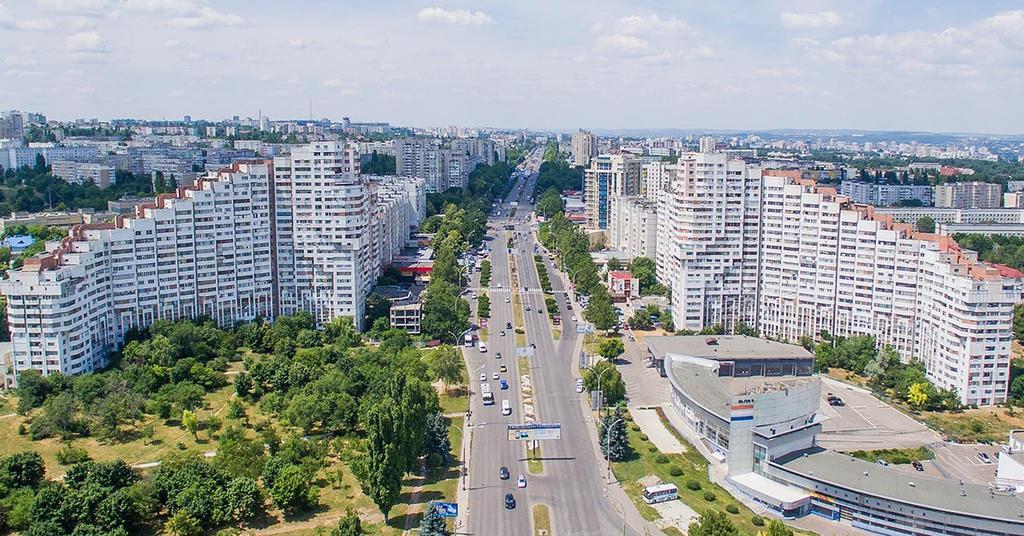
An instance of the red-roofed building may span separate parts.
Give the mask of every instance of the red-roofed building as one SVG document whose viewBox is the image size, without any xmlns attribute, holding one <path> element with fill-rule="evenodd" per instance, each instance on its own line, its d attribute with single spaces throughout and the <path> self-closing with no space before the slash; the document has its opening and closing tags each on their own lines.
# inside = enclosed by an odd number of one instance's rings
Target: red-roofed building
<svg viewBox="0 0 1024 536">
<path fill-rule="evenodd" d="M 631 272 L 627 271 L 609 271 L 608 278 L 609 294 L 612 296 L 613 300 L 617 298 L 622 299 L 627 299 L 631 297 L 638 297 L 640 294 L 639 283 L 638 279 L 634 278 Z"/>
</svg>

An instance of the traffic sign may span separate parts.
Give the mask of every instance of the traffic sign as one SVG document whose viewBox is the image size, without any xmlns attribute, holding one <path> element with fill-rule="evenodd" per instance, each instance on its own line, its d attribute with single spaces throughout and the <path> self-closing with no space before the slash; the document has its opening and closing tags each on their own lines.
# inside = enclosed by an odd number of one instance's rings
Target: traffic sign
<svg viewBox="0 0 1024 536">
<path fill-rule="evenodd" d="M 458 517 L 458 504 L 449 502 L 434 502 L 433 504 L 436 512 L 442 517 L 448 518 L 449 517 Z"/>
<path fill-rule="evenodd" d="M 512 441 L 521 440 L 555 440 L 560 439 L 560 423 L 536 423 L 532 424 L 511 424 L 507 425 L 508 433 L 508 440 Z"/>
</svg>

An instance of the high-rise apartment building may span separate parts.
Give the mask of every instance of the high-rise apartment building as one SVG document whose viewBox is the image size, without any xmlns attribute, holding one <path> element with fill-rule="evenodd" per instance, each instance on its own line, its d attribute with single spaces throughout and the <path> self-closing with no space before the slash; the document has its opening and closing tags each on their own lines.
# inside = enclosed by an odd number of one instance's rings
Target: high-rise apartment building
<svg viewBox="0 0 1024 536">
<path fill-rule="evenodd" d="M 792 340 L 826 331 L 839 336 L 872 335 L 881 344 L 892 345 L 905 360 L 918 359 L 926 365 L 929 377 L 937 386 L 955 389 L 964 403 L 984 405 L 1004 402 L 1009 378 L 1009 345 L 1013 306 L 1020 296 L 1018 282 L 1002 277 L 998 269 L 978 262 L 975 253 L 961 250 L 951 238 L 916 233 L 911 225 L 894 223 L 890 217 L 876 215 L 872 207 L 854 204 L 831 188 L 787 177 L 764 176 L 763 183 L 759 328 L 764 336 Z"/>
<path fill-rule="evenodd" d="M 1002 196 L 1002 186 L 996 183 L 974 182 L 963 182 L 949 183 L 935 186 L 934 198 L 936 207 L 941 208 L 993 208 L 1001 206 Z"/>
<path fill-rule="evenodd" d="M 666 189 L 675 173 L 676 165 L 662 161 L 654 161 L 642 164 L 640 174 L 640 195 L 646 199 L 656 202 L 662 191 Z"/>
<path fill-rule="evenodd" d="M 844 180 L 841 185 L 840 194 L 849 197 L 851 201 L 876 206 L 888 206 L 897 205 L 909 201 L 919 201 L 920 205 L 927 206 L 932 205 L 933 199 L 933 187 L 929 185 L 899 184 L 888 184 L 848 180 Z"/>
<path fill-rule="evenodd" d="M 618 196 L 630 196 L 639 194 L 640 180 L 640 159 L 632 155 L 624 153 L 601 155 L 591 160 L 590 165 L 584 172 L 584 203 L 588 226 L 597 229 L 606 229 L 608 225 L 611 199 Z"/>
<path fill-rule="evenodd" d="M 598 155 L 598 146 L 596 137 L 588 131 L 580 129 L 572 135 L 571 144 L 571 149 L 573 165 L 583 167 L 588 167 L 592 159 Z"/>
<path fill-rule="evenodd" d="M 490 140 L 474 139 L 453 140 L 450 148 L 441 147 L 441 140 L 433 138 L 400 138 L 395 140 L 394 149 L 396 160 L 396 174 L 400 176 L 423 178 L 428 192 L 443 192 L 450 188 L 463 188 L 467 185 L 469 174 L 481 163 L 494 162 L 494 145 Z"/>
<path fill-rule="evenodd" d="M 290 155 L 274 158 L 274 171 L 278 285 L 281 314 L 289 315 L 301 311 L 309 311 L 318 323 L 327 322 L 337 317 L 351 317 L 358 329 L 362 329 L 365 298 L 375 281 L 371 260 L 371 204 L 366 180 L 359 175 L 359 158 L 355 149 L 346 146 L 344 142 L 318 142 L 293 148 Z"/>
<path fill-rule="evenodd" d="M 658 279 L 672 290 L 672 317 L 677 328 L 699 330 L 706 326 L 720 324 L 730 331 L 740 320 L 752 326 L 757 320 L 758 251 L 760 226 L 761 168 L 730 157 L 723 153 L 699 152 L 681 155 L 674 178 L 658 198 L 658 233 L 656 258 Z"/>
<path fill-rule="evenodd" d="M 609 223 L 607 231 L 608 244 L 611 249 L 621 251 L 631 258 L 644 257 L 656 259 L 658 216 L 656 202 L 637 196 L 612 196 Z"/>
<path fill-rule="evenodd" d="M 21 112 L 14 110 L 0 112 L 0 139 L 7 139 L 14 140 L 18 143 L 22 143 L 24 136 L 24 118 Z"/>
<path fill-rule="evenodd" d="M 157 320 L 207 316 L 224 326 L 261 316 L 272 317 L 275 311 L 272 270 L 270 181 L 271 165 L 254 160 L 206 177 L 194 186 L 156 197 L 155 202 L 138 206 L 134 217 L 119 216 L 114 223 L 76 225 L 63 240 L 48 244 L 47 253 L 27 259 L 22 269 L 9 271 L 0 288 L 6 297 L 15 369 L 74 374 L 93 371 L 106 365 L 110 352 L 120 347 L 128 330 L 147 326 Z"/>
</svg>

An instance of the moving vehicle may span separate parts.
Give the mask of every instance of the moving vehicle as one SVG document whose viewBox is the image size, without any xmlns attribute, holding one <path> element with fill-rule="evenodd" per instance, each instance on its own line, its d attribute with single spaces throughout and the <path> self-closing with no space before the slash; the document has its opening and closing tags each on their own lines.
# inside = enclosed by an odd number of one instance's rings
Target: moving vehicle
<svg viewBox="0 0 1024 536">
<path fill-rule="evenodd" d="M 516 502 L 514 497 L 512 493 L 505 494 L 505 509 L 514 509 L 516 506 Z"/>
<path fill-rule="evenodd" d="M 501 359 L 501 352 L 496 352 L 495 354 L 495 358 L 497 359 Z"/>
<path fill-rule="evenodd" d="M 466 334 L 464 338 L 464 346 L 469 347 L 473 346 L 473 338 L 471 334 Z"/>
<path fill-rule="evenodd" d="M 505 330 L 506 329 L 512 329 L 512 325 L 511 322 L 506 322 Z"/>
<path fill-rule="evenodd" d="M 503 466 L 499 468 L 499 478 L 502 480 L 506 480 L 510 478 L 510 473 L 507 467 Z"/>
<path fill-rule="evenodd" d="M 669 501 L 678 499 L 678 489 L 676 485 L 672 484 L 658 484 L 660 485 L 649 486 L 644 488 L 642 496 L 644 503 L 651 504 Z"/>
<path fill-rule="evenodd" d="M 505 335 L 505 330 L 502 330 L 498 333 L 500 333 L 500 336 L 504 337 Z"/>
<path fill-rule="evenodd" d="M 487 406 L 494 405 L 495 401 L 494 397 L 492 392 L 488 391 L 482 393 L 482 397 L 483 405 Z"/>
<path fill-rule="evenodd" d="M 482 382 L 486 382 L 486 373 L 481 373 L 480 376 L 480 381 Z"/>
<path fill-rule="evenodd" d="M 520 474 L 518 477 L 517 482 L 517 488 L 525 488 L 527 484 L 526 479 L 524 475 Z"/>
<path fill-rule="evenodd" d="M 493 372 L 492 375 L 492 379 L 494 380 L 498 380 L 499 378 L 499 373 L 497 372 Z"/>
<path fill-rule="evenodd" d="M 503 378 L 503 379 L 500 380 L 500 389 L 502 390 L 506 390 L 508 389 L 508 385 L 507 380 Z"/>
<path fill-rule="evenodd" d="M 481 342 L 479 345 L 479 351 L 482 353 L 487 353 L 487 348 L 485 343 Z"/>
<path fill-rule="evenodd" d="M 510 400 L 503 400 L 502 403 L 502 415 L 507 415 L 505 416 L 511 415 L 511 405 L 509 401 Z"/>
<path fill-rule="evenodd" d="M 505 373 L 503 372 L 507 372 L 507 366 L 503 364 L 499 367 L 500 372 Z"/>
<path fill-rule="evenodd" d="M 510 303 L 510 298 L 508 297 L 506 297 L 504 301 L 506 302 L 504 303 Z"/>
</svg>

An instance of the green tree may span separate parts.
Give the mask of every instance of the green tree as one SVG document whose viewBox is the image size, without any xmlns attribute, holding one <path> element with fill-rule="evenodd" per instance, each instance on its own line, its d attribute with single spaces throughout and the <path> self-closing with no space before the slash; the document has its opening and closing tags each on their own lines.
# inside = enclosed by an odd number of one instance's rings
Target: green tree
<svg viewBox="0 0 1024 536">
<path fill-rule="evenodd" d="M 0 482 L 9 488 L 26 487 L 37 488 L 42 481 L 45 473 L 45 468 L 42 458 L 36 451 L 25 451 L 0 458 Z"/>
<path fill-rule="evenodd" d="M 794 532 L 785 525 L 781 520 L 773 519 L 768 524 L 765 530 L 758 532 L 758 536 L 793 536 Z"/>
<path fill-rule="evenodd" d="M 638 281 L 640 286 L 641 294 L 644 294 L 657 284 L 656 273 L 656 266 L 655 261 L 647 257 L 638 257 L 632 260 L 630 269 L 632 274 Z"/>
<path fill-rule="evenodd" d="M 626 387 L 620 373 L 611 362 L 605 361 L 600 361 L 588 370 L 584 372 L 584 384 L 587 391 L 602 390 L 605 405 L 609 405 L 616 404 L 625 398 L 626 391 Z M 597 383 L 600 379 L 600 385 Z"/>
<path fill-rule="evenodd" d="M 177 536 L 201 536 L 204 531 L 202 526 L 198 521 L 183 510 L 179 510 L 172 515 L 164 525 L 164 530 L 170 534 Z"/>
<path fill-rule="evenodd" d="M 449 536 L 446 521 L 439 513 L 434 503 L 430 503 L 428 506 L 421 519 L 419 534 L 422 536 Z"/>
<path fill-rule="evenodd" d="M 924 233 L 934 233 L 936 229 L 936 223 L 932 217 L 928 216 L 921 216 L 916 222 L 916 227 L 917 231 Z"/>
<path fill-rule="evenodd" d="M 430 337 L 451 341 L 469 327 L 469 303 L 458 297 L 458 288 L 440 279 L 431 283 L 425 291 L 422 313 L 422 331 Z"/>
<path fill-rule="evenodd" d="M 383 399 L 371 405 L 367 410 L 363 425 L 366 431 L 366 466 L 362 483 L 364 490 L 384 515 L 386 523 L 390 509 L 397 501 L 406 465 L 406 455 L 401 450 L 402 441 L 401 434 L 406 433 L 401 428 L 398 405 L 393 400 Z"/>
<path fill-rule="evenodd" d="M 754 337 L 759 337 L 760 335 L 756 329 L 744 322 L 740 320 L 734 327 L 734 335 L 740 335 Z"/>
<path fill-rule="evenodd" d="M 360 519 L 357 513 L 353 511 L 351 507 L 347 507 L 346 514 L 339 522 L 338 527 L 331 531 L 331 536 L 361 536 L 363 533 Z"/>
<path fill-rule="evenodd" d="M 910 404 L 916 408 L 921 408 L 928 402 L 929 398 L 927 391 L 930 384 L 923 382 L 919 383 L 915 383 L 910 386 L 907 399 Z"/>
<path fill-rule="evenodd" d="M 199 419 L 197 413 L 191 410 L 184 410 L 181 417 L 181 421 L 182 425 L 188 432 L 192 434 L 195 439 L 198 440 Z"/>
<path fill-rule="evenodd" d="M 645 330 L 653 328 L 653 324 L 645 310 L 640 310 L 630 317 L 628 321 L 629 325 L 632 329 Z"/>
<path fill-rule="evenodd" d="M 275 505 L 290 515 L 308 509 L 318 503 L 319 490 L 316 486 L 312 486 L 310 475 L 299 466 L 295 465 L 290 465 L 281 470 L 274 480 L 270 493 L 272 499 Z"/>
<path fill-rule="evenodd" d="M 618 318 L 614 308 L 606 292 L 599 292 L 590 296 L 590 299 L 584 313 L 585 317 L 598 329 L 607 330 L 616 325 Z"/>
<path fill-rule="evenodd" d="M 689 526 L 687 532 L 688 536 L 739 536 L 739 531 L 728 518 L 724 512 L 708 510 L 700 514 L 697 520 L 692 522 Z"/>
<path fill-rule="evenodd" d="M 264 501 L 263 490 L 255 479 L 247 476 L 240 476 L 231 480 L 227 489 L 228 506 L 235 521 L 244 521 L 254 518 L 263 511 Z"/>
<path fill-rule="evenodd" d="M 443 345 L 436 348 L 430 356 L 430 368 L 436 378 L 442 381 L 445 385 L 446 389 L 463 381 L 463 360 L 459 350 L 453 346 L 449 345 Z"/>
<path fill-rule="evenodd" d="M 427 429 L 426 454 L 436 454 L 445 466 L 451 461 L 451 444 L 448 432 L 448 421 L 441 412 L 435 412 L 428 417 L 426 431 Z"/>
<path fill-rule="evenodd" d="M 41 406 L 50 393 L 51 389 L 51 384 L 49 379 L 45 377 L 37 370 L 26 370 L 18 373 L 18 385 L 15 390 L 15 394 L 18 399 L 18 405 L 17 409 L 19 413 L 24 414 L 34 408 Z"/>
<path fill-rule="evenodd" d="M 601 356 L 610 361 L 614 361 L 619 356 L 623 354 L 625 350 L 623 342 L 618 338 L 607 338 L 600 342 L 598 349 L 598 352 Z"/>
<path fill-rule="evenodd" d="M 607 460 L 610 456 L 611 461 L 623 461 L 627 456 L 629 451 L 625 417 L 625 406 L 619 402 L 613 411 L 610 411 L 604 415 L 598 429 L 601 451 Z"/>
</svg>

